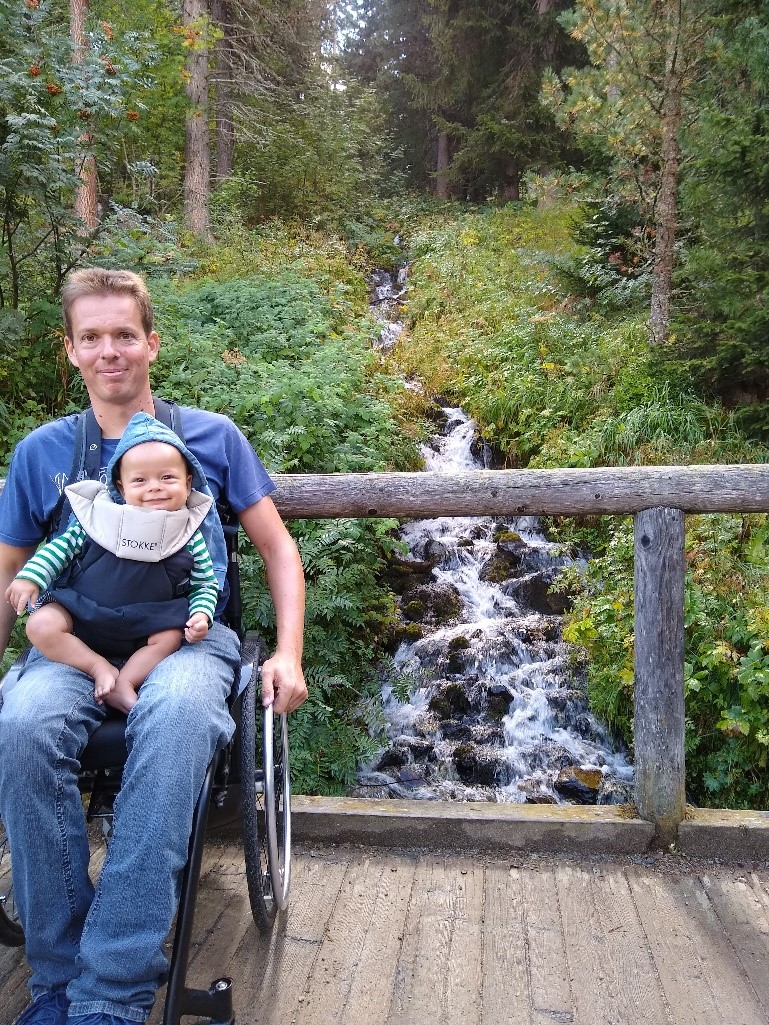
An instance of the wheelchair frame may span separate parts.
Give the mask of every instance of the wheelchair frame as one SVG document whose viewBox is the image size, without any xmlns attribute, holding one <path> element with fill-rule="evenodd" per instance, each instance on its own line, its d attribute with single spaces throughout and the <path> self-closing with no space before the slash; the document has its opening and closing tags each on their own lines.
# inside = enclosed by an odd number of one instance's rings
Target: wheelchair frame
<svg viewBox="0 0 769 1025">
<path fill-rule="evenodd" d="M 229 598 L 224 619 L 241 639 L 241 668 L 230 710 L 237 727 L 229 743 L 213 755 L 194 812 L 187 861 L 183 871 L 165 999 L 163 1025 L 179 1025 L 184 1014 L 207 1018 L 215 1025 L 233 1025 L 232 980 L 225 977 L 214 980 L 207 991 L 187 987 L 187 974 L 206 829 L 210 810 L 221 811 L 230 804 L 229 791 L 239 786 L 242 834 L 249 901 L 255 924 L 261 933 L 267 934 L 288 904 L 291 868 L 290 770 L 287 717 L 284 713 L 276 729 L 272 707 L 262 709 L 262 744 L 258 745 L 257 709 L 261 707 L 258 666 L 263 646 L 256 633 L 243 633 L 237 546 L 238 530 L 236 521 L 223 524 L 227 543 Z M 111 804 L 119 789 L 126 752 L 124 715 L 110 714 L 93 733 L 81 757 L 80 790 L 90 795 L 86 819 L 111 818 Z M 10 868 L 11 856 L 8 839 L 0 822 L 0 943 L 10 946 L 24 945 L 24 935 L 14 903 Z M 23 664 L 23 656 L 13 666 L 1 684 Z"/>
</svg>

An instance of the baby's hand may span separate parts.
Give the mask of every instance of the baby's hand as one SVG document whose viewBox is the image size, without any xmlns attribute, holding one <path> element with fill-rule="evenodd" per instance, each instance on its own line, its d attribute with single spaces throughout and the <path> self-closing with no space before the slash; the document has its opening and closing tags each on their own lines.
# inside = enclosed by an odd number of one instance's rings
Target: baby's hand
<svg viewBox="0 0 769 1025">
<path fill-rule="evenodd" d="M 26 610 L 28 605 L 33 606 L 37 602 L 39 595 L 39 587 L 31 581 L 23 579 L 15 578 L 5 592 L 5 596 L 7 600 L 19 616 L 23 614 Z"/>
<path fill-rule="evenodd" d="M 187 622 L 185 628 L 185 638 L 188 643 L 196 643 L 203 639 L 206 635 L 209 629 L 209 620 L 205 613 L 199 612 L 192 615 Z"/>
</svg>

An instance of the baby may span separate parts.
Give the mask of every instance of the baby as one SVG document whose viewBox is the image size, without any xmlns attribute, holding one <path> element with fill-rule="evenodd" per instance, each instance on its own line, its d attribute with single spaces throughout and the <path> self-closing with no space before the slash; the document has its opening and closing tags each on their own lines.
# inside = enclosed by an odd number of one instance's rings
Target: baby
<svg viewBox="0 0 769 1025">
<path fill-rule="evenodd" d="M 192 489 L 193 467 L 180 441 L 144 440 L 126 444 L 132 420 L 107 471 L 114 491 L 92 480 L 66 487 L 74 515 L 64 533 L 39 549 L 7 588 L 6 598 L 20 616 L 27 607 L 33 609 L 26 627 L 28 639 L 46 658 L 78 668 L 94 679 L 94 697 L 127 714 L 136 702 L 138 689 L 155 666 L 185 641 L 193 644 L 205 637 L 213 620 L 219 592 L 218 582 L 200 526 L 213 503 L 210 497 Z M 146 438 L 147 415 L 138 413 L 142 429 L 137 437 Z M 158 423 L 160 438 L 173 434 Z"/>
</svg>

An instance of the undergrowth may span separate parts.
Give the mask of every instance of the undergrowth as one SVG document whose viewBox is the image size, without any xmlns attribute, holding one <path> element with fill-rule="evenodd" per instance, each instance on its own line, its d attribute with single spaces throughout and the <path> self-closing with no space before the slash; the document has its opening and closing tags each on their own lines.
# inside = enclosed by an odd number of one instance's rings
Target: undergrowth
<svg viewBox="0 0 769 1025">
<path fill-rule="evenodd" d="M 574 231 L 580 215 L 573 208 L 510 206 L 428 218 L 413 239 L 408 328 L 395 355 L 400 364 L 426 382 L 430 389 L 465 407 L 498 451 L 500 464 L 509 467 L 586 467 L 608 465 L 762 462 L 767 453 L 745 439 L 729 410 L 699 398 L 671 360 L 660 360 L 647 344 L 643 249 L 621 248 L 604 221 L 591 211 L 589 230 Z M 687 521 L 686 640 L 686 731 L 688 795 L 696 803 L 769 808 L 769 617 L 765 605 L 769 582 L 766 516 L 693 516 Z M 549 536 L 593 557 L 586 571 L 574 569 L 561 584 L 575 595 L 565 633 L 576 663 L 586 665 L 591 708 L 632 747 L 633 715 L 633 523 L 625 518 L 549 518 Z M 604 273 L 593 273 L 603 259 Z"/>
</svg>

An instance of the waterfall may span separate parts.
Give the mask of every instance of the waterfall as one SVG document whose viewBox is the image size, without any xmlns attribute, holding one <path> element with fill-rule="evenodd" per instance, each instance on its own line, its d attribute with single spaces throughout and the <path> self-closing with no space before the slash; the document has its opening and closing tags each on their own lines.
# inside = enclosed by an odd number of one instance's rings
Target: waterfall
<svg viewBox="0 0 769 1025">
<path fill-rule="evenodd" d="M 578 679 L 560 632 L 568 596 L 549 592 L 560 569 L 574 561 L 562 546 L 548 541 L 536 516 L 507 519 L 442 517 L 406 523 L 401 534 L 409 553 L 394 570 L 393 579 L 404 621 L 403 640 L 394 655 L 392 669 L 382 687 L 389 743 L 376 760 L 359 774 L 359 793 L 428 799 L 475 800 L 523 803 L 619 803 L 631 800 L 632 767 L 588 709 L 582 680 Z M 460 408 L 444 408 L 445 428 L 423 448 L 425 468 L 438 473 L 483 468 L 486 456 L 475 425 Z"/>
</svg>

